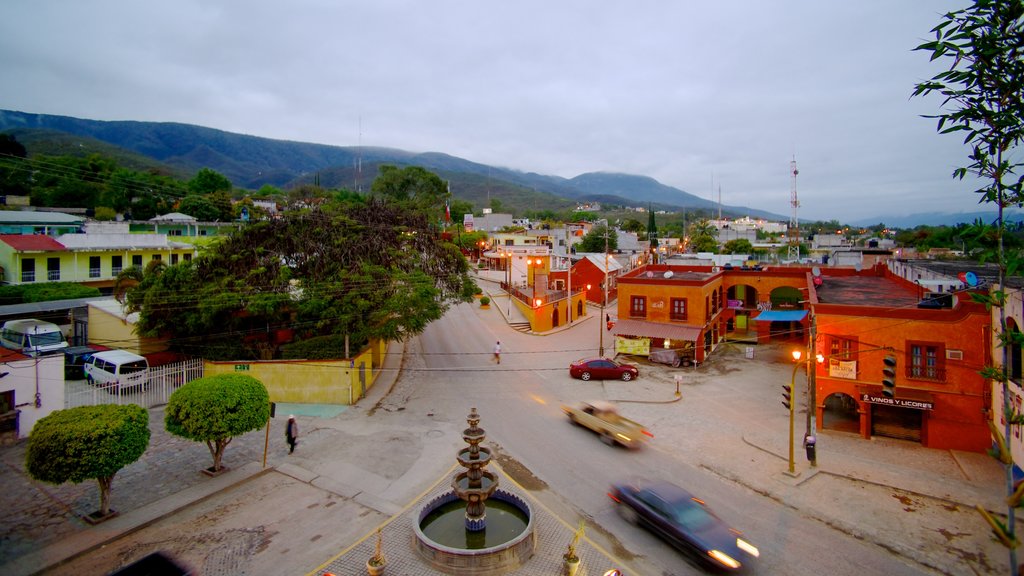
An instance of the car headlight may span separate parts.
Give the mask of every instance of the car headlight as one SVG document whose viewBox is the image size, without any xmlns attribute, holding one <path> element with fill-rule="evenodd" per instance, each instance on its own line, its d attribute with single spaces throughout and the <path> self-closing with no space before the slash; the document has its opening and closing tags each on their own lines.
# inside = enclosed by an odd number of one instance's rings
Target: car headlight
<svg viewBox="0 0 1024 576">
<path fill-rule="evenodd" d="M 711 550 L 707 553 L 711 558 L 728 568 L 735 569 L 740 567 L 741 563 L 727 554 L 718 550 Z"/>
<path fill-rule="evenodd" d="M 754 557 L 759 557 L 759 552 L 758 548 L 742 539 L 737 538 L 737 545 L 740 549 Z"/>
</svg>

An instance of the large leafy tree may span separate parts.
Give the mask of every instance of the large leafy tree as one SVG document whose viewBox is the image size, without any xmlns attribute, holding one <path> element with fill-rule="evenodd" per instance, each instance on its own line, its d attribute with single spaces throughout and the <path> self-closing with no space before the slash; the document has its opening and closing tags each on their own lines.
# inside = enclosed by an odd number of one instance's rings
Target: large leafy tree
<svg viewBox="0 0 1024 576">
<path fill-rule="evenodd" d="M 206 351 L 210 342 L 235 343 L 275 328 L 296 328 L 300 338 L 332 334 L 349 335 L 356 344 L 371 338 L 401 340 L 421 332 L 429 322 L 440 318 L 451 302 L 470 300 L 475 286 L 468 273 L 468 264 L 457 247 L 443 239 L 429 227 L 425 213 L 374 197 L 365 202 L 286 212 L 282 218 L 253 223 L 235 232 L 195 260 L 168 267 L 158 274 L 146 274 L 138 285 L 127 289 L 128 308 L 140 312 L 139 329 L 145 334 L 167 336 L 180 350 L 199 343 Z"/>
<path fill-rule="evenodd" d="M 36 423 L 29 438 L 26 453 L 26 469 L 33 478 L 55 484 L 69 482 L 79 483 L 88 479 L 97 479 L 100 491 L 100 516 L 107 516 L 110 512 L 111 487 L 115 474 L 124 467 L 138 460 L 148 447 L 150 436 L 147 410 L 132 404 L 119 406 L 110 404 L 72 408 L 53 412 Z"/>
<path fill-rule="evenodd" d="M 689 234 L 689 244 L 693 252 L 718 252 L 718 242 L 717 238 L 718 232 L 717 228 L 706 219 L 701 219 L 691 224 Z"/>
<path fill-rule="evenodd" d="M 1016 174 L 1023 163 L 1018 148 L 1024 134 L 1024 48 L 1024 0 L 976 0 L 964 9 L 947 13 L 933 31 L 935 38 L 916 48 L 930 53 L 932 60 L 945 62 L 946 69 L 929 80 L 916 84 L 914 96 L 937 94 L 943 98 L 941 112 L 935 116 L 939 133 L 962 135 L 969 149 L 967 165 L 954 169 L 953 177 L 961 179 L 973 174 L 982 186 L 976 190 L 981 202 L 995 204 L 998 212 L 994 228 L 995 250 L 986 255 L 998 262 L 999 274 L 998 285 L 988 294 L 975 297 L 998 309 L 999 323 L 997 338 L 1002 350 L 1001 365 L 984 368 L 983 375 L 1002 386 L 1002 430 L 992 423 L 998 457 L 1004 466 L 1008 508 L 1006 524 L 1001 523 L 979 507 L 998 538 L 1009 548 L 1010 574 L 1017 575 L 1015 507 L 1021 504 L 1021 496 L 1015 493 L 1012 456 L 1007 446 L 1013 426 L 1024 425 L 1024 417 L 1013 408 L 1011 396 L 1021 394 L 1020 386 L 1009 379 L 1010 350 L 1023 344 L 1020 332 L 1007 330 L 1005 276 L 1017 272 L 1022 262 L 1019 253 L 1006 251 L 1003 239 L 1006 231 L 1004 209 L 1024 203 L 1021 177 Z M 989 226 L 981 224 L 977 233 L 987 235 Z"/>
<path fill-rule="evenodd" d="M 212 169 L 206 168 L 202 168 L 187 184 L 188 192 L 191 194 L 205 195 L 220 191 L 230 192 L 232 189 L 232 184 L 228 178 Z"/>
<path fill-rule="evenodd" d="M 427 212 L 433 222 L 443 217 L 444 201 L 448 194 L 446 185 L 439 176 L 421 167 L 413 166 L 402 168 L 390 165 L 380 165 L 380 173 L 371 186 L 371 193 L 398 202 L 415 209 Z"/>
<path fill-rule="evenodd" d="M 168 432 L 187 439 L 206 443 L 213 459 L 212 472 L 221 470 L 224 451 L 233 438 L 259 428 L 266 424 L 270 416 L 270 397 L 263 383 L 250 376 L 238 374 L 220 374 L 200 378 L 187 383 L 174 392 L 168 401 L 165 412 L 165 426 Z"/>
<path fill-rule="evenodd" d="M 617 250 L 617 234 L 615 230 L 611 229 L 606 224 L 597 224 L 592 227 L 590 231 L 586 234 L 576 246 L 576 252 L 593 253 L 603 253 Z"/>
</svg>

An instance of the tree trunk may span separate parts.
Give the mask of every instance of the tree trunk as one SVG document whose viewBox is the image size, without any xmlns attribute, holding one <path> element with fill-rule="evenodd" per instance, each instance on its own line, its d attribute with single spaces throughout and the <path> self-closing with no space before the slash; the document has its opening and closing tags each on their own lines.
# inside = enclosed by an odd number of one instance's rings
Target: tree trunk
<svg viewBox="0 0 1024 576">
<path fill-rule="evenodd" d="M 100 512 L 101 516 L 107 516 L 110 512 L 110 497 L 113 475 L 110 476 L 97 478 L 100 491 Z"/>
<path fill-rule="evenodd" d="M 213 464 L 212 471 L 219 471 L 222 467 L 221 463 L 223 454 L 226 447 L 231 441 L 232 438 L 228 437 L 211 441 L 207 441 L 207 445 L 213 459 Z"/>
</svg>

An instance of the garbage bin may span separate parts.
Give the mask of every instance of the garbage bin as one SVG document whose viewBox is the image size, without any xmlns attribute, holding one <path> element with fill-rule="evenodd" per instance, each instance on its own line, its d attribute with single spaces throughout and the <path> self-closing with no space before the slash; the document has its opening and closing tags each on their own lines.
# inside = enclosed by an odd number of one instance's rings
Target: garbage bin
<svg viewBox="0 0 1024 576">
<path fill-rule="evenodd" d="M 804 448 L 805 446 L 807 460 L 811 462 L 816 462 L 816 437 L 813 435 L 807 435 L 804 439 Z"/>
</svg>

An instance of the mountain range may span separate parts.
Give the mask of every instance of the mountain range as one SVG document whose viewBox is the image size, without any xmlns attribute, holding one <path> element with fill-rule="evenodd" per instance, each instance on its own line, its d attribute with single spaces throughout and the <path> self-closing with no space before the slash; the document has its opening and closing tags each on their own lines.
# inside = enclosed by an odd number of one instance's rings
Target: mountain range
<svg viewBox="0 0 1024 576">
<path fill-rule="evenodd" d="M 268 185 L 284 189 L 317 181 L 322 187 L 368 190 L 381 164 L 424 167 L 448 181 L 454 197 L 484 208 L 494 199 L 500 200 L 503 210 L 564 210 L 584 202 L 678 212 L 686 211 L 730 217 L 746 216 L 788 222 L 787 216 L 741 206 L 724 206 L 640 175 L 603 172 L 585 173 L 570 179 L 481 164 L 439 152 L 417 153 L 385 147 L 347 147 L 271 139 L 180 123 L 126 121 L 101 121 L 62 116 L 0 110 L 0 131 L 11 133 L 32 153 L 77 154 L 98 153 L 115 156 L 122 165 L 136 170 L 157 167 L 184 179 L 190 178 L 202 168 L 210 168 L 226 176 L 237 187 L 253 190 Z M 896 227 L 949 224 L 993 219 L 990 211 L 971 214 L 920 214 L 900 218 L 898 223 L 889 215 L 884 224 Z M 865 226 L 879 224 L 879 220 L 867 219 L 846 224 Z"/>
</svg>

